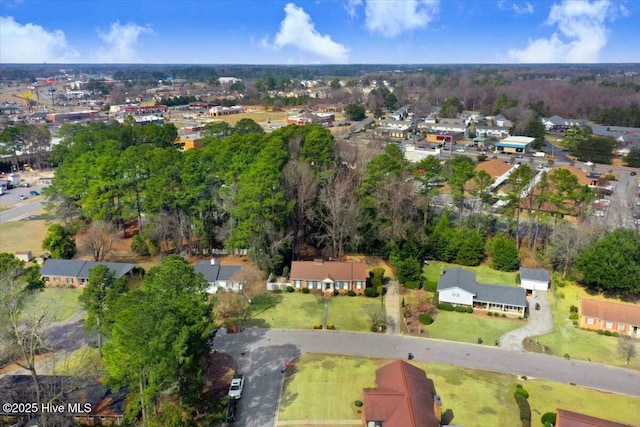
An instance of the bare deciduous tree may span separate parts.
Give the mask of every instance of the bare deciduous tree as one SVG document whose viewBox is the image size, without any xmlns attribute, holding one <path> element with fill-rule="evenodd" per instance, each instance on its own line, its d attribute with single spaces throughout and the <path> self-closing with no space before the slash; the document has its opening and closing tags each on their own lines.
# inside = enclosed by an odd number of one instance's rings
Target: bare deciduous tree
<svg viewBox="0 0 640 427">
<path fill-rule="evenodd" d="M 347 244 L 358 240 L 357 233 L 359 213 L 355 192 L 356 187 L 353 175 L 348 169 L 341 169 L 320 191 L 320 206 L 318 217 L 324 231 L 319 240 L 328 242 L 331 256 L 340 258 L 344 255 Z"/>
<path fill-rule="evenodd" d="M 94 261 L 103 261 L 112 251 L 114 243 L 118 239 L 115 227 L 108 223 L 103 221 L 98 220 L 92 222 L 80 239 L 80 244 L 83 249 L 92 254 Z"/>
<path fill-rule="evenodd" d="M 292 160 L 286 164 L 283 171 L 284 180 L 288 200 L 295 200 L 295 205 L 289 216 L 289 228 L 293 233 L 292 238 L 294 258 L 299 255 L 297 252 L 304 241 L 306 241 L 313 221 L 315 216 L 315 211 L 314 207 L 318 194 L 318 185 L 316 176 L 312 168 L 308 163 L 298 160 Z"/>
<path fill-rule="evenodd" d="M 631 337 L 626 336 L 624 337 L 620 337 L 618 341 L 618 350 L 620 355 L 625 361 L 626 365 L 628 365 L 632 359 L 636 357 L 637 353 L 636 344 Z"/>
</svg>

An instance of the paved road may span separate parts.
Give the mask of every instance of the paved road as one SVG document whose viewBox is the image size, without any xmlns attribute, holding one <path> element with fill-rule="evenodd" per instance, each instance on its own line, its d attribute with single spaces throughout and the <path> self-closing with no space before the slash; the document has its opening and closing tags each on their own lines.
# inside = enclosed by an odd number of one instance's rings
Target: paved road
<svg viewBox="0 0 640 427">
<path fill-rule="evenodd" d="M 35 211 L 43 208 L 42 204 L 42 200 L 30 201 L 23 202 L 15 207 L 11 209 L 4 211 L 0 212 L 0 224 L 8 221 L 17 220 L 30 214 Z"/>
<path fill-rule="evenodd" d="M 283 362 L 307 353 L 322 353 L 391 358 L 405 358 L 409 352 L 413 353 L 416 360 L 443 363 L 456 366 L 548 379 L 606 391 L 640 397 L 640 372 L 591 363 L 571 360 L 541 354 L 509 351 L 491 346 L 485 346 L 403 336 L 333 331 L 313 331 L 271 330 L 254 328 L 235 335 L 221 334 L 216 337 L 213 347 L 239 358 L 239 367 L 246 375 L 245 392 L 239 406 L 238 425 L 250 427 L 273 426 L 277 412 L 277 397 L 282 376 L 280 369 Z"/>
<path fill-rule="evenodd" d="M 500 347 L 510 350 L 519 351 L 525 351 L 522 343 L 524 339 L 528 337 L 544 335 L 553 331 L 554 325 L 549 303 L 547 292 L 538 292 L 537 298 L 528 298 L 529 308 L 529 315 L 527 324 L 524 326 L 504 334 L 500 339 Z M 535 310 L 536 303 L 540 304 L 540 310 Z"/>
</svg>

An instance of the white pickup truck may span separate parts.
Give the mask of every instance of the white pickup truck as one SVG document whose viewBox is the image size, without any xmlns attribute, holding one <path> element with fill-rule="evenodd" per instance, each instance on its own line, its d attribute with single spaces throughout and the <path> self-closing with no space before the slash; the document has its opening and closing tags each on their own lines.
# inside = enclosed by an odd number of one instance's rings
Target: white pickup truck
<svg viewBox="0 0 640 427">
<path fill-rule="evenodd" d="M 544 158 L 546 155 L 546 153 L 544 152 L 536 152 L 532 155 L 535 157 Z"/>
<path fill-rule="evenodd" d="M 231 399 L 237 399 L 241 399 L 244 386 L 244 376 L 240 374 L 235 374 L 232 379 L 228 394 Z"/>
</svg>

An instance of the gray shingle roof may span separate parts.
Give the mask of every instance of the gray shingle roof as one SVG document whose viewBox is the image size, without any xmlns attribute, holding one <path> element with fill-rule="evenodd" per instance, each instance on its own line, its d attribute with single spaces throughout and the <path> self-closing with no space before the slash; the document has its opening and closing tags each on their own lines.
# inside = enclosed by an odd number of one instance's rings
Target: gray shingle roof
<svg viewBox="0 0 640 427">
<path fill-rule="evenodd" d="M 548 283 L 550 280 L 550 276 L 548 271 L 543 269 L 536 269 L 521 267 L 520 270 L 520 275 L 521 279 L 531 280 L 544 282 Z"/>
<path fill-rule="evenodd" d="M 114 272 L 115 279 L 117 279 L 132 271 L 135 265 L 130 263 L 102 262 L 74 260 L 47 259 L 41 270 L 41 275 L 47 276 L 74 277 L 88 279 L 89 271 L 91 268 L 99 264 L 105 266 Z"/>
<path fill-rule="evenodd" d="M 478 283 L 474 274 L 461 268 L 454 268 L 445 271 L 443 275 L 439 278 L 437 290 L 439 291 L 454 287 L 458 287 L 475 295 L 474 300 L 483 302 L 504 304 L 525 307 L 527 307 L 526 292 L 523 288 L 512 286 L 508 286 Z"/>
<path fill-rule="evenodd" d="M 218 281 L 225 281 L 231 279 L 234 273 L 243 269 L 243 266 L 224 266 L 217 263 L 213 265 L 207 259 L 202 261 L 198 261 L 194 268 L 195 271 L 203 274 L 208 283 L 214 283 Z"/>
</svg>

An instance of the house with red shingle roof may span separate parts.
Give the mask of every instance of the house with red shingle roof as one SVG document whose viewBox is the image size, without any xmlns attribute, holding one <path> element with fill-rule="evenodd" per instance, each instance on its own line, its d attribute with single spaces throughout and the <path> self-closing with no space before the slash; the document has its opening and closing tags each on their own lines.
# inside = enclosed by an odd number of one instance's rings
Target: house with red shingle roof
<svg viewBox="0 0 640 427">
<path fill-rule="evenodd" d="M 367 272 L 365 262 L 350 262 L 326 261 L 319 259 L 312 261 L 293 261 L 291 267 L 290 275 L 291 285 L 295 289 L 307 288 L 311 290 L 321 290 L 322 292 L 331 293 L 335 290 L 345 293 L 351 290 L 357 293 L 363 293 L 366 286 Z"/>
<path fill-rule="evenodd" d="M 581 328 L 616 332 L 621 335 L 628 336 L 635 338 L 640 338 L 640 305 L 636 304 L 630 304 L 607 301 L 602 301 L 590 299 L 581 299 L 579 323 Z"/>
<path fill-rule="evenodd" d="M 376 388 L 363 390 L 364 396 L 363 414 L 362 418 L 363 426 L 369 427 L 440 427 L 441 413 L 441 406 L 440 397 L 436 394 L 433 381 L 428 378 L 423 370 L 402 360 L 399 360 L 376 370 Z"/>
<path fill-rule="evenodd" d="M 557 411 L 557 415 L 555 427 L 633 427 L 633 426 L 603 419 L 558 408 Z"/>
</svg>

